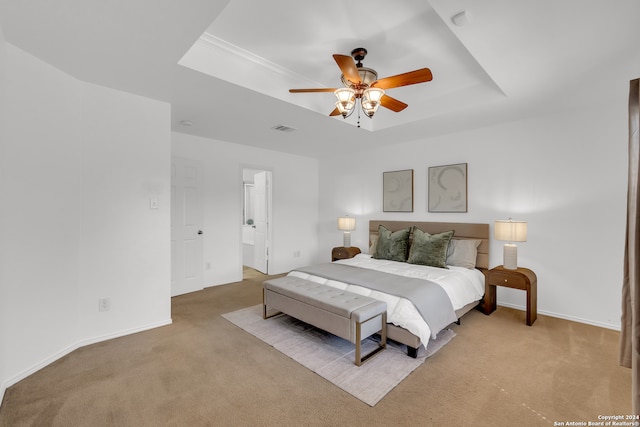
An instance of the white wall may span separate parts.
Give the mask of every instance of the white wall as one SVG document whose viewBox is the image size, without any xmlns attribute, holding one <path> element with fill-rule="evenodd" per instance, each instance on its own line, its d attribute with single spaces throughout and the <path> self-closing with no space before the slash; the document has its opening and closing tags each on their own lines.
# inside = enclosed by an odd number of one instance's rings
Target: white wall
<svg viewBox="0 0 640 427">
<path fill-rule="evenodd" d="M 242 168 L 270 170 L 273 177 L 272 196 L 273 200 L 271 226 L 273 240 L 270 246 L 270 274 L 283 273 L 295 267 L 314 263 L 318 258 L 318 161 L 314 159 L 208 139 L 180 133 L 172 133 L 172 154 L 177 157 L 202 160 L 204 167 L 204 264 L 211 263 L 211 270 L 204 270 L 204 287 L 234 282 L 242 280 L 242 242 L 241 235 L 243 184 Z M 294 257 L 294 252 L 300 252 L 300 257 Z"/>
<path fill-rule="evenodd" d="M 5 195 L 8 191 L 7 171 L 5 166 L 7 155 L 8 144 L 6 142 L 8 138 L 7 125 L 6 121 L 7 117 L 7 92 L 8 88 L 6 76 L 6 70 L 8 67 L 8 60 L 2 27 L 0 25 L 0 236 L 3 236 L 8 228 L 7 215 L 5 215 L 4 203 Z M 10 332 L 11 332 L 9 320 L 6 315 L 8 304 L 8 290 L 4 285 L 7 281 L 6 273 L 7 265 L 7 261 L 6 256 L 9 250 L 8 246 L 0 238 L 0 346 L 5 349 L 5 343 L 10 342 Z M 7 352 L 0 350 L 0 403 L 6 387 L 4 384 L 6 378 L 10 377 Z"/>
<path fill-rule="evenodd" d="M 357 217 L 357 228 L 352 234 L 352 244 L 366 251 L 368 219 L 403 219 L 421 221 L 479 222 L 493 224 L 493 220 L 512 218 L 529 222 L 528 241 L 518 244 L 519 265 L 533 269 L 538 276 L 538 312 L 616 329 L 620 327 L 620 302 L 625 225 L 627 172 L 627 108 L 626 93 L 621 93 L 619 98 L 594 107 L 423 140 L 358 154 L 341 160 L 322 161 L 320 167 L 320 207 L 320 251 L 327 252 L 342 241 L 335 224 L 337 216 L 347 213 Z M 427 167 L 468 162 L 468 213 L 427 213 Z M 414 213 L 382 213 L 382 172 L 414 168 Z M 498 304 L 525 308 L 524 292 L 499 287 Z M 502 242 L 492 241 L 490 266 L 502 264 Z"/>
<path fill-rule="evenodd" d="M 0 198 L 2 219 L 0 223 L 0 349 L 0 391 L 38 369 L 81 345 L 170 322 L 170 257 L 169 224 L 170 109 L 167 104 L 83 83 L 9 44 L 1 43 L 6 52 L 2 56 L 3 78 L 0 84 L 4 106 L 0 150 Z M 157 211 L 150 211 L 148 201 L 152 194 L 167 202 Z M 110 296 L 112 307 L 109 312 L 98 313 L 98 300 Z"/>
<path fill-rule="evenodd" d="M 85 338 L 110 334 L 134 328 L 145 328 L 170 321 L 170 108 L 168 104 L 90 84 L 83 84 L 81 130 L 82 148 L 82 212 L 79 303 L 80 335 Z M 97 312 L 98 298 L 110 298 L 111 306 L 110 312 Z M 150 209 L 150 197 L 158 198 L 160 209 Z"/>
<path fill-rule="evenodd" d="M 81 150 L 76 125 L 78 117 L 81 91 L 74 79 L 7 44 L 6 91 L 7 106 L 4 127 L 3 151 L 0 157 L 3 172 L 2 187 L 2 260 L 2 322 L 8 329 L 1 346 L 5 357 L 3 382 L 7 381 L 56 354 L 64 351 L 78 340 L 78 258 L 80 247 L 79 225 L 81 221 Z"/>
</svg>

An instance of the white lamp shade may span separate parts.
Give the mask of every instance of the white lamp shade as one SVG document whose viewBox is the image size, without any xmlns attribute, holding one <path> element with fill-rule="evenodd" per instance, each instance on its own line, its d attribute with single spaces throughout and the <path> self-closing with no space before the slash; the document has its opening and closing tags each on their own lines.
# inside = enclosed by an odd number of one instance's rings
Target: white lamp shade
<svg viewBox="0 0 640 427">
<path fill-rule="evenodd" d="M 338 229 L 344 231 L 350 231 L 355 230 L 355 218 L 351 217 L 339 217 L 338 220 L 337 225 L 338 223 Z"/>
<path fill-rule="evenodd" d="M 523 242 L 527 240 L 527 222 L 523 221 L 501 220 L 496 220 L 494 226 L 494 238 L 497 240 L 511 242 Z"/>
</svg>

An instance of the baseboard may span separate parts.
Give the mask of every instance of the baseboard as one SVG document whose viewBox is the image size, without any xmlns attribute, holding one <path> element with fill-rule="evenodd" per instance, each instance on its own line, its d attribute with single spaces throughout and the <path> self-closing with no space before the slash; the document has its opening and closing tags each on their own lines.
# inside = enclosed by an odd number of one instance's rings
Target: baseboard
<svg viewBox="0 0 640 427">
<path fill-rule="evenodd" d="M 112 339 L 172 324 L 172 319 L 168 319 L 163 321 L 150 324 L 141 327 L 129 329 L 108 334 L 79 341 L 52 355 L 20 373 L 12 378 L 4 381 L 0 386 L 0 406 L 2 405 L 5 392 L 8 388 L 36 372 L 77 349 L 85 346 Z"/>
<path fill-rule="evenodd" d="M 5 383 L 2 383 L 0 386 L 0 407 L 2 406 L 5 392 L 9 385 Z"/>
<path fill-rule="evenodd" d="M 172 324 L 172 319 L 168 319 L 160 322 L 158 322 L 140 327 L 117 332 L 85 340 L 79 342 L 76 348 L 83 347 L 92 344 L 108 340 L 148 330 Z"/>
<path fill-rule="evenodd" d="M 562 319 L 590 325 L 613 330 L 618 331 L 622 330 L 621 329 L 620 325 L 616 325 L 585 319 L 547 311 L 541 310 L 537 310 L 538 314 L 540 314 L 548 316 Z M 523 311 L 526 311 L 526 307 L 524 306 L 501 302 L 497 303 L 498 305 Z"/>
</svg>

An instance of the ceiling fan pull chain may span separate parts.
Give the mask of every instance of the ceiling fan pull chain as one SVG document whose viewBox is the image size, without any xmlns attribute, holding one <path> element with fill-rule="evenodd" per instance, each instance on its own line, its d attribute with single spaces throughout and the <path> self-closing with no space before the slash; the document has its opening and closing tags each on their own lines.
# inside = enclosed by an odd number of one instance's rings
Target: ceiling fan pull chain
<svg viewBox="0 0 640 427">
<path fill-rule="evenodd" d="M 358 114 L 357 127 L 360 128 L 360 112 L 358 109 Z"/>
</svg>

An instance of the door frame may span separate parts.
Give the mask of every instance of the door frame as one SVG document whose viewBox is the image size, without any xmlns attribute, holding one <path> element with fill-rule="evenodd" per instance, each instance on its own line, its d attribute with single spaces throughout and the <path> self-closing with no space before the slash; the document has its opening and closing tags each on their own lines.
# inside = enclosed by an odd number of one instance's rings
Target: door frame
<svg viewBox="0 0 640 427">
<path fill-rule="evenodd" d="M 239 261 L 238 269 L 240 278 L 243 279 L 243 244 L 242 244 L 244 196 L 244 169 L 269 172 L 270 174 L 270 179 L 267 191 L 267 233 L 266 233 L 268 245 L 267 266 L 267 274 L 270 274 L 272 261 L 274 253 L 273 236 L 273 192 L 275 177 L 275 173 L 273 168 L 252 164 L 240 164 L 239 173 L 239 193 L 238 226 L 238 236 L 240 242 L 239 249 Z"/>
</svg>

